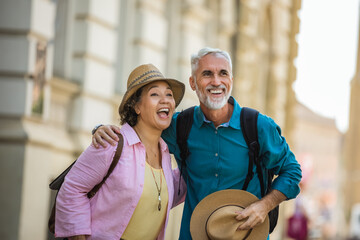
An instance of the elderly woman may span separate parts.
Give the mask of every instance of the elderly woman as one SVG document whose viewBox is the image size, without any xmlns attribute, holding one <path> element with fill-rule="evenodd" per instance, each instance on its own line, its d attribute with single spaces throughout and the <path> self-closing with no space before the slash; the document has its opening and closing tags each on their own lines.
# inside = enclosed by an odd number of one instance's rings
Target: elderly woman
<svg viewBox="0 0 360 240">
<path fill-rule="evenodd" d="M 178 169 L 172 170 L 169 151 L 166 144 L 161 138 L 161 134 L 170 124 L 175 107 L 179 104 L 184 94 L 185 85 L 176 80 L 165 78 L 159 70 L 152 64 L 138 66 L 128 77 L 127 89 L 119 108 L 122 127 L 120 131 L 124 139 L 124 144 L 120 160 L 113 171 L 93 198 L 89 199 L 86 194 L 104 178 L 109 168 L 117 146 L 97 149 L 91 144 L 81 155 L 66 177 L 57 197 L 55 235 L 57 237 L 67 237 L 71 239 L 102 239 L 106 240 L 115 239 L 164 239 L 170 209 L 183 201 L 186 190 L 183 180 L 179 185 L 179 173 Z M 177 193 L 180 185 L 181 191 L 181 196 Z"/>
</svg>

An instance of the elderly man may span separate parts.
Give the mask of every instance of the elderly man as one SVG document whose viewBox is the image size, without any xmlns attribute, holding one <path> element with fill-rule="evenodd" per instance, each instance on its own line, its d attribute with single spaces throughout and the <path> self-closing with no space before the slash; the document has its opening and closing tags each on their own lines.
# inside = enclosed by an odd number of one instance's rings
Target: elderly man
<svg viewBox="0 0 360 240">
<path fill-rule="evenodd" d="M 191 56 L 191 64 L 192 74 L 188 80 L 193 91 L 195 90 L 201 105 L 194 107 L 193 124 L 186 143 L 191 154 L 185 159 L 186 165 L 182 172 L 187 184 L 187 193 L 184 208 L 179 239 L 190 240 L 190 219 L 193 211 L 197 204 L 206 196 L 217 191 L 227 189 L 242 189 L 248 172 L 249 161 L 248 148 L 241 130 L 240 119 L 241 107 L 231 95 L 233 82 L 231 58 L 227 52 L 217 49 L 205 48 Z M 260 113 L 257 121 L 258 139 L 263 168 L 272 170 L 277 177 L 272 184 L 271 191 L 262 197 L 258 178 L 254 176 L 248 185 L 247 191 L 257 196 L 260 200 L 248 206 L 242 211 L 237 213 L 236 219 L 245 221 L 239 226 L 239 230 L 249 229 L 263 222 L 269 212 L 285 200 L 295 198 L 300 190 L 298 185 L 301 179 L 301 168 L 281 133 L 280 127 L 270 118 Z M 181 165 L 179 147 L 176 141 L 176 123 L 179 113 L 173 115 L 171 126 L 163 132 L 162 137 L 168 145 L 169 151 L 173 153 L 179 165 Z M 113 131 L 119 132 L 119 127 L 108 125 L 99 127 L 92 138 L 95 146 L 101 145 L 106 146 L 105 141 L 114 144 L 117 138 Z M 253 171 L 256 175 L 255 165 Z"/>
</svg>

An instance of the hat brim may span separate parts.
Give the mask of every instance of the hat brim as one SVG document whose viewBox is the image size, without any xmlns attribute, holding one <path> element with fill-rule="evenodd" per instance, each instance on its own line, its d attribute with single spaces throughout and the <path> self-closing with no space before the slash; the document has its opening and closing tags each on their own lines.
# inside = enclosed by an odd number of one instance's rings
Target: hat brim
<svg viewBox="0 0 360 240">
<path fill-rule="evenodd" d="M 181 82 L 177 80 L 169 78 L 153 78 L 152 80 L 144 82 L 145 83 L 138 84 L 131 88 L 127 90 L 123 97 L 123 98 L 119 107 L 119 110 L 120 114 L 123 110 L 125 104 L 132 95 L 139 89 L 144 86 L 156 81 L 166 81 L 169 85 L 172 90 L 174 99 L 175 101 L 175 107 L 177 107 L 180 103 L 183 98 L 185 91 L 185 85 Z"/>
<path fill-rule="evenodd" d="M 218 191 L 209 195 L 199 202 L 199 203 L 195 208 L 192 215 L 190 223 L 190 229 L 191 235 L 193 240 L 205 240 L 210 239 L 206 232 L 206 222 L 211 213 L 217 209 L 222 206 L 229 205 L 235 205 L 240 207 L 245 208 L 254 202 L 258 201 L 258 198 L 254 195 L 246 191 L 240 190 L 229 189 Z M 260 224 L 253 228 L 246 240 L 262 240 L 267 238 L 269 234 L 269 220 L 268 215 L 264 222 Z"/>
</svg>

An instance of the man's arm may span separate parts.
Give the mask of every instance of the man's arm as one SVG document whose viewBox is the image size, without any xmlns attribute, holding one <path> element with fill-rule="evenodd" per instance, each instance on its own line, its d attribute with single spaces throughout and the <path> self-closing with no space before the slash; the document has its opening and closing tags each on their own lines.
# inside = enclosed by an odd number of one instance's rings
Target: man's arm
<svg viewBox="0 0 360 240">
<path fill-rule="evenodd" d="M 252 228 L 256 226 L 256 225 L 264 222 L 266 217 L 270 211 L 280 204 L 282 202 L 288 198 L 284 195 L 284 194 L 277 190 L 273 190 L 265 196 L 260 200 L 255 202 L 247 207 L 243 210 L 237 213 L 238 214 L 236 218 L 238 221 L 248 218 L 248 219 L 237 228 L 240 230 L 247 230 Z"/>
<path fill-rule="evenodd" d="M 260 148 L 260 153 L 262 156 L 262 162 L 265 168 L 270 169 L 277 177 L 272 181 L 271 189 L 275 189 L 284 194 L 287 198 L 287 200 L 295 198 L 299 194 L 300 190 L 299 184 L 302 178 L 301 167 L 286 141 L 286 139 L 282 136 L 280 127 L 270 118 L 264 115 L 259 115 L 258 122 L 258 132 Z"/>
<path fill-rule="evenodd" d="M 116 145 L 119 140 L 119 139 L 116 133 L 120 133 L 120 127 L 113 125 L 104 125 L 100 127 L 94 132 L 94 133 L 92 137 L 92 142 L 95 147 L 95 148 L 99 148 L 99 144 L 100 145 L 105 148 L 106 148 L 107 144 L 108 143 L 114 146 Z"/>
<path fill-rule="evenodd" d="M 264 156 L 262 159 L 265 167 L 273 170 L 278 177 L 274 181 L 271 187 L 273 190 L 262 198 L 262 199 L 250 205 L 246 208 L 238 213 L 237 220 L 243 220 L 248 219 L 238 227 L 242 230 L 252 228 L 256 225 L 264 221 L 268 213 L 282 202 L 288 199 L 296 197 L 300 190 L 299 186 L 298 186 L 301 179 L 301 169 L 294 155 L 290 150 L 288 145 L 285 140 L 285 138 L 281 136 L 281 131 L 279 126 L 270 118 L 259 114 L 258 123 L 259 142 L 261 147 L 261 152 Z"/>
<path fill-rule="evenodd" d="M 119 140 L 117 134 L 115 133 L 120 133 L 120 127 L 119 127 L 115 125 L 103 125 L 93 130 L 92 142 L 95 147 L 95 148 L 99 148 L 99 144 L 100 145 L 105 148 L 106 148 L 107 144 L 108 143 L 114 146 L 116 145 Z M 176 137 L 176 121 L 175 119 L 177 118 L 178 112 L 172 116 L 172 120 L 171 124 L 168 128 L 163 131 L 162 136 L 162 137 L 167 144 L 171 153 L 175 154 L 175 148 L 177 148 Z"/>
</svg>

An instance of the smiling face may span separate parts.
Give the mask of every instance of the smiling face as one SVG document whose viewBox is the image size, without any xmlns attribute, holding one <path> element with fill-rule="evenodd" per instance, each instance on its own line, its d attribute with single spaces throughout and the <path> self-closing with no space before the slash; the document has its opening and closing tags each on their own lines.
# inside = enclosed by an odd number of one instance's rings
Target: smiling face
<svg viewBox="0 0 360 240">
<path fill-rule="evenodd" d="M 166 81 L 156 81 L 144 86 L 141 96 L 140 101 L 135 105 L 135 110 L 138 115 L 138 124 L 146 124 L 152 127 L 160 130 L 164 130 L 170 125 L 172 117 L 175 107 L 175 102 L 172 91 L 169 85 Z"/>
<path fill-rule="evenodd" d="M 213 110 L 220 109 L 226 104 L 231 94 L 232 88 L 233 80 L 229 63 L 222 55 L 218 54 L 209 54 L 202 57 L 199 61 L 198 68 L 195 72 L 194 76 L 190 76 L 190 85 L 192 89 L 196 91 L 201 105 Z"/>
</svg>

